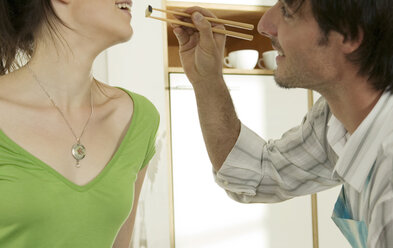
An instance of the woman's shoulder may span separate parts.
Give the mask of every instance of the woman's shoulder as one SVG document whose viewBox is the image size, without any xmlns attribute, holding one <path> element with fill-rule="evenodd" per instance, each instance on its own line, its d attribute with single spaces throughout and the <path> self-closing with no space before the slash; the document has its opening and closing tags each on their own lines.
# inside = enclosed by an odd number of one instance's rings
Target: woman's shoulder
<svg viewBox="0 0 393 248">
<path fill-rule="evenodd" d="M 157 109 L 151 100 L 150 101 L 147 97 L 137 93 L 130 91 L 126 89 L 120 89 L 128 93 L 134 103 L 134 107 L 135 111 L 138 111 L 138 114 L 143 117 L 144 120 L 147 121 L 158 124 L 160 117 L 159 113 Z"/>
<path fill-rule="evenodd" d="M 157 109 L 153 103 L 147 97 L 122 87 L 115 86 L 105 85 L 100 84 L 100 86 L 110 99 L 116 99 L 118 103 L 122 105 L 126 103 L 131 101 L 133 106 L 133 110 L 139 113 L 143 113 L 144 118 L 148 117 L 152 118 L 157 121 L 159 120 L 159 113 Z"/>
<path fill-rule="evenodd" d="M 118 90 L 123 92 L 134 101 L 134 103 L 142 104 L 144 106 L 154 107 L 154 105 L 151 100 L 150 101 L 147 97 L 137 93 L 129 90 L 125 88 L 119 87 L 114 87 Z"/>
<path fill-rule="evenodd" d="M 9 108 L 13 106 L 29 106 L 28 101 L 31 97 L 31 94 L 26 90 L 22 81 L 22 80 L 12 73 L 0 76 L 0 107 L 4 107 Z"/>
</svg>

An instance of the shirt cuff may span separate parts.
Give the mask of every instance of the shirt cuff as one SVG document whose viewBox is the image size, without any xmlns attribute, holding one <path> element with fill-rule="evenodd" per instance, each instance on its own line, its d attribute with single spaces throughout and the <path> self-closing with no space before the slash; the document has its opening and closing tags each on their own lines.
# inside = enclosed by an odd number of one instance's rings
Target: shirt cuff
<svg viewBox="0 0 393 248">
<path fill-rule="evenodd" d="M 216 183 L 230 193 L 233 193 L 251 197 L 256 195 L 257 188 L 260 184 L 263 177 L 262 158 L 263 147 L 267 143 L 263 139 L 243 124 L 241 124 L 241 128 L 239 136 L 235 144 L 219 171 L 213 172 Z"/>
</svg>

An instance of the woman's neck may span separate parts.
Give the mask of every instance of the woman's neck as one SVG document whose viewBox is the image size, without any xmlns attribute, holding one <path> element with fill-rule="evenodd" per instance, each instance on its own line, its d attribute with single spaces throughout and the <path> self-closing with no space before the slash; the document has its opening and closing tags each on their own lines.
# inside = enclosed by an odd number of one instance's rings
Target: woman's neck
<svg viewBox="0 0 393 248">
<path fill-rule="evenodd" d="M 86 104 L 90 104 L 90 92 L 95 82 L 92 73 L 92 65 L 95 58 L 94 54 L 86 52 L 81 49 L 75 49 L 67 46 L 62 44 L 55 47 L 54 42 L 47 43 L 41 43 L 37 46 L 28 66 L 32 73 L 29 72 L 32 81 L 40 81 L 34 83 L 41 84 L 56 102 L 60 106 L 72 108 L 72 107 L 85 106 Z M 34 72 L 36 77 L 32 76 Z M 27 68 L 23 68 L 28 72 Z"/>
</svg>

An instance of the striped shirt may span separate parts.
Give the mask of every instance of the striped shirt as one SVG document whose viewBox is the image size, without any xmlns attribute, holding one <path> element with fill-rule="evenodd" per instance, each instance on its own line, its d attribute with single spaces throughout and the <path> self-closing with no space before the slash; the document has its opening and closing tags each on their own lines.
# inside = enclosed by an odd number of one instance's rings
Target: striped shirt
<svg viewBox="0 0 393 248">
<path fill-rule="evenodd" d="M 242 124 L 240 134 L 236 143 L 220 170 L 214 174 L 216 182 L 225 189 L 230 197 L 239 202 L 248 203 L 260 202 L 265 203 L 279 202 L 295 197 L 319 192 L 344 183 L 345 193 L 349 202 L 353 219 L 364 221 L 368 229 L 367 244 L 369 248 L 393 247 L 393 172 L 393 96 L 386 92 L 382 95 L 377 104 L 353 134 L 349 136 L 340 122 L 332 115 L 324 98 L 320 98 L 304 119 L 301 125 L 286 132 L 280 139 L 265 141 L 252 131 Z"/>
</svg>

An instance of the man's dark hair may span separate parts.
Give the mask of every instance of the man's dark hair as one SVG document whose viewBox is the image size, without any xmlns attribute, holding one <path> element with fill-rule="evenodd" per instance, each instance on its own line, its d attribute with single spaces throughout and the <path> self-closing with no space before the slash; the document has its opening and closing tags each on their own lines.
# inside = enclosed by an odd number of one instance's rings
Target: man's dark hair
<svg viewBox="0 0 393 248">
<path fill-rule="evenodd" d="M 328 42 L 328 35 L 330 31 L 335 31 L 343 35 L 346 40 L 354 40 L 362 38 L 361 46 L 355 51 L 347 56 L 350 61 L 358 66 L 360 75 L 367 76 L 375 89 L 380 90 L 389 89 L 393 94 L 393 0 L 282 0 L 290 7 L 295 10 L 300 10 L 305 1 L 310 1 L 312 12 L 324 36 L 325 41 Z"/>
</svg>

